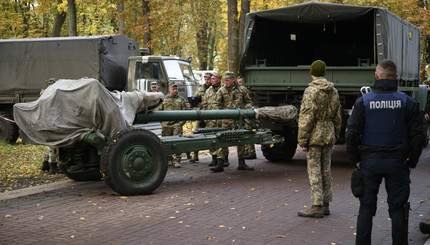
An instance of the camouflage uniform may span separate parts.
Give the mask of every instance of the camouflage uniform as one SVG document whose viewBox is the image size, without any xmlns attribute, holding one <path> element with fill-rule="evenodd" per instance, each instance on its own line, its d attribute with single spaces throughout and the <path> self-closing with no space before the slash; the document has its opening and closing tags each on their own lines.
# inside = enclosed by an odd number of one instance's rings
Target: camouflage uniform
<svg viewBox="0 0 430 245">
<path fill-rule="evenodd" d="M 225 85 L 217 92 L 216 101 L 217 109 L 223 110 L 224 109 L 247 109 L 252 108 L 252 102 L 251 98 L 248 93 L 244 88 L 244 87 L 239 85 L 235 82 L 232 87 L 226 87 Z M 228 148 L 220 148 L 217 153 L 218 158 L 225 160 L 228 155 Z M 246 153 L 244 144 L 237 146 L 238 159 L 243 159 Z M 229 119 L 229 123 L 225 124 L 223 122 L 222 127 L 226 129 L 230 129 L 230 130 L 234 128 L 234 121 Z"/>
<path fill-rule="evenodd" d="M 216 110 L 217 108 L 216 103 L 216 99 L 217 93 L 221 86 L 220 85 L 218 86 L 210 86 L 206 91 L 203 97 L 202 96 L 202 101 L 204 104 L 202 109 L 205 110 Z M 223 125 L 222 124 L 221 120 L 205 120 L 206 127 L 209 128 L 219 128 Z M 217 154 L 217 149 L 210 149 L 210 154 L 214 156 L 215 155 Z"/>
<path fill-rule="evenodd" d="M 187 108 L 185 99 L 182 96 L 178 95 L 174 96 L 168 95 L 162 104 L 157 110 L 163 110 L 167 111 L 172 110 L 186 110 Z M 162 136 L 165 136 L 180 135 L 184 132 L 182 128 L 185 123 L 185 121 L 169 121 L 167 122 L 162 122 Z M 181 159 L 181 154 L 172 154 L 172 156 L 169 156 L 169 160 L 173 159 L 175 163 L 179 163 Z"/>
<path fill-rule="evenodd" d="M 245 146 L 245 159 L 256 159 L 256 155 L 255 146 L 254 144 L 248 144 L 246 145 Z M 248 95 L 250 97 L 248 89 L 245 86 L 241 85 L 240 84 L 240 88 L 244 90 Z M 243 108 L 246 109 L 252 109 L 252 103 L 251 101 L 251 106 L 248 107 L 250 108 Z"/>
<path fill-rule="evenodd" d="M 332 148 L 339 136 L 341 126 L 340 105 L 338 93 L 333 84 L 322 77 L 318 77 L 309 84 L 304 93 L 300 111 L 299 121 L 298 144 L 302 147 L 308 147 L 307 162 L 309 179 L 311 187 L 311 197 L 312 205 L 325 205 L 332 201 L 331 172 L 331 158 Z"/>
<path fill-rule="evenodd" d="M 208 89 L 210 86 L 209 87 L 206 83 L 202 85 L 198 88 L 198 89 L 195 94 L 195 96 L 199 96 L 203 99 L 205 93 Z M 202 128 L 200 127 L 204 128 L 205 126 L 205 124 L 203 120 L 198 120 L 196 121 L 195 122 L 195 129 Z M 190 162 L 195 162 L 199 160 L 199 159 L 198 155 L 199 151 L 194 151 L 194 155 Z M 197 108 L 198 111 L 201 108 Z"/>
</svg>

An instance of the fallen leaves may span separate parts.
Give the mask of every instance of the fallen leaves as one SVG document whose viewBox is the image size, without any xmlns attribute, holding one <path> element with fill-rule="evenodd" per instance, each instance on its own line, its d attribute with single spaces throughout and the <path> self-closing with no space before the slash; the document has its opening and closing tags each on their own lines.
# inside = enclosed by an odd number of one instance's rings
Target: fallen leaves
<svg viewBox="0 0 430 245">
<path fill-rule="evenodd" d="M 64 175 L 60 174 L 50 175 L 47 173 L 40 170 L 41 165 L 43 161 L 43 156 L 46 150 L 45 146 L 26 144 L 19 143 L 13 144 L 8 144 L 4 142 L 0 142 L 0 192 L 14 190 L 57 181 L 61 181 L 67 179 Z"/>
</svg>

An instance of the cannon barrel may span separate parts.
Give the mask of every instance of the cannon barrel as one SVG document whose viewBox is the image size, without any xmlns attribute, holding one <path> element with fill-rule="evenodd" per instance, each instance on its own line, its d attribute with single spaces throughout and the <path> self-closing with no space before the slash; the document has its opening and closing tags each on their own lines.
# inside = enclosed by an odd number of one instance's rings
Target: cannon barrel
<svg viewBox="0 0 430 245">
<path fill-rule="evenodd" d="M 242 117 L 250 119 L 255 119 L 256 115 L 255 111 L 251 109 L 234 109 L 230 110 L 187 110 L 165 111 L 156 111 L 148 112 L 147 114 L 143 113 L 137 113 L 134 123 L 137 124 L 152 122 L 167 121 L 175 121 L 198 120 L 207 120 L 230 119 L 239 119 Z"/>
</svg>

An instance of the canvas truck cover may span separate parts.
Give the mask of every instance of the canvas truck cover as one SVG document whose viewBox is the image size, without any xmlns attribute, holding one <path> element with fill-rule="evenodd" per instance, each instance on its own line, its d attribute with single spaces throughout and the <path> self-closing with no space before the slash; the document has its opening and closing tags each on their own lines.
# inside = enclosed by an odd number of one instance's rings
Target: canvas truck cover
<svg viewBox="0 0 430 245">
<path fill-rule="evenodd" d="M 92 36 L 70 37 L 48 38 L 14 39 L 0 40 L 0 92 L 37 92 L 46 87 L 45 81 L 51 78 L 62 79 L 78 79 L 84 77 L 98 79 L 104 86 L 110 90 L 123 90 L 126 85 L 128 57 L 138 55 L 138 43 L 135 41 L 123 35 L 110 35 L 106 36 Z"/>
<path fill-rule="evenodd" d="M 136 113 L 145 111 L 148 107 L 158 103 L 160 99 L 164 98 L 163 94 L 157 92 L 153 93 L 138 91 L 127 92 L 123 91 L 118 91 L 110 92 L 95 79 L 86 78 L 75 80 L 62 79 L 49 86 L 38 100 L 26 103 L 16 103 L 13 110 L 15 121 L 21 130 L 35 143 L 49 146 L 60 147 L 69 147 L 79 140 L 87 133 L 98 133 L 101 135 L 109 137 L 114 133 L 127 127 L 132 125 L 135 117 Z"/>
<path fill-rule="evenodd" d="M 253 12 L 246 15 L 245 34 L 240 65 L 241 72 L 248 66 L 257 65 L 259 59 L 265 59 L 266 66 L 291 66 L 310 65 L 315 59 L 324 59 L 328 66 L 349 66 L 356 65 L 358 57 L 370 59 L 370 66 L 375 64 L 384 59 L 392 59 L 397 65 L 400 80 L 419 80 L 420 48 L 420 29 L 400 18 L 384 8 L 364 6 L 357 6 L 319 2 L 308 2 L 306 3 L 275 9 Z"/>
</svg>

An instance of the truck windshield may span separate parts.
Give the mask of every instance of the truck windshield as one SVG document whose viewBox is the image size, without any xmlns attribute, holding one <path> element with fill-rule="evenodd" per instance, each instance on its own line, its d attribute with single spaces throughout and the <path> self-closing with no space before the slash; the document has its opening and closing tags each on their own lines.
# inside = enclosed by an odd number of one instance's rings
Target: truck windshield
<svg viewBox="0 0 430 245">
<path fill-rule="evenodd" d="M 175 60 L 165 60 L 164 63 L 165 67 L 168 77 L 169 80 L 178 80 L 188 82 L 194 82 L 195 80 L 193 75 L 191 66 L 186 62 Z"/>
<path fill-rule="evenodd" d="M 184 80 L 184 77 L 180 66 L 178 61 L 176 60 L 166 60 L 165 62 L 164 60 L 165 67 L 168 77 L 169 80 Z"/>
</svg>

